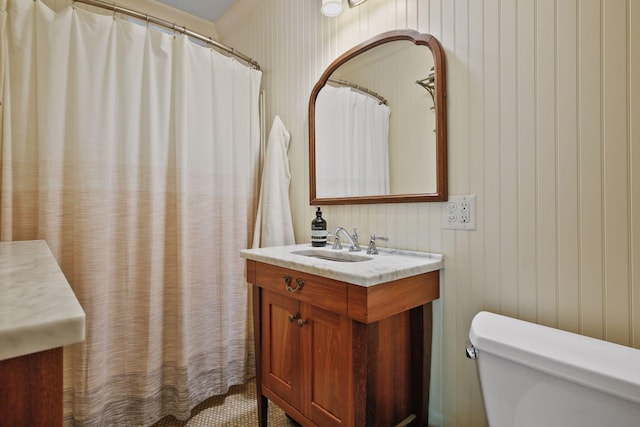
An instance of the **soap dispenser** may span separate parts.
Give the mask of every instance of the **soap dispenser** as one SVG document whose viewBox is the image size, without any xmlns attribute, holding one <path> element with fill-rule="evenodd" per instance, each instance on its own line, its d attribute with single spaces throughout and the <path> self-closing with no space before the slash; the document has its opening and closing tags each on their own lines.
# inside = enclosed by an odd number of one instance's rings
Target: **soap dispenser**
<svg viewBox="0 0 640 427">
<path fill-rule="evenodd" d="M 322 217 L 321 207 L 318 207 L 316 213 L 316 217 L 312 220 L 311 225 L 311 242 L 312 246 L 317 247 L 323 247 L 326 245 L 328 233 L 327 230 L 327 222 Z"/>
</svg>

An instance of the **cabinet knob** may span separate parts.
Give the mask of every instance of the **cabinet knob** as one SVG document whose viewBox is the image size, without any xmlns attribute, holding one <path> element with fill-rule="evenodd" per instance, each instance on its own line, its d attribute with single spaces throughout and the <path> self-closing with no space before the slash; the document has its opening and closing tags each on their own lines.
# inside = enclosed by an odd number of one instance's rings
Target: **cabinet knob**
<svg viewBox="0 0 640 427">
<path fill-rule="evenodd" d="M 299 319 L 297 320 L 297 324 L 301 329 L 307 322 L 307 320 Z"/>
<path fill-rule="evenodd" d="M 290 276 L 284 276 L 286 290 L 291 293 L 294 293 L 302 289 L 304 286 L 306 284 L 304 280 L 300 278 L 296 278 L 296 288 L 291 285 L 292 281 L 292 277 Z"/>
<path fill-rule="evenodd" d="M 298 319 L 297 315 L 291 314 L 288 315 L 288 319 L 291 323 L 292 322 Z"/>
</svg>

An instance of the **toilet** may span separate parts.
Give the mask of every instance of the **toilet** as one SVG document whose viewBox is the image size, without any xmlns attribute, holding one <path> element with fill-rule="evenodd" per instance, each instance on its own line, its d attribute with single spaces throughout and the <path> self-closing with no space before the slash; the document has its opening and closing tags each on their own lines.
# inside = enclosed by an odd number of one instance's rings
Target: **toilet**
<svg viewBox="0 0 640 427">
<path fill-rule="evenodd" d="M 640 350 L 488 312 L 480 312 L 472 319 L 467 347 L 467 356 L 475 359 L 485 408 L 490 427 L 603 427 L 640 427 Z"/>
</svg>

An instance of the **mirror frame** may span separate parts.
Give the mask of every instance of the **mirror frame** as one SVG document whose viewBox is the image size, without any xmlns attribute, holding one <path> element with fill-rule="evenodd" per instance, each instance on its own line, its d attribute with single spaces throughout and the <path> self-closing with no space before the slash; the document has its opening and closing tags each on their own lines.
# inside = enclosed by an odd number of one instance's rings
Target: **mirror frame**
<svg viewBox="0 0 640 427">
<path fill-rule="evenodd" d="M 311 92 L 308 110 L 309 118 L 309 163 L 310 205 L 334 205 L 384 203 L 433 202 L 446 201 L 448 196 L 447 189 L 447 117 L 446 94 L 446 68 L 443 48 L 438 40 L 433 36 L 413 30 L 395 30 L 380 34 L 350 49 L 333 61 L 323 73 Z M 325 198 L 316 198 L 315 136 L 315 103 L 320 90 L 324 87 L 332 73 L 343 64 L 354 57 L 382 44 L 399 40 L 405 40 L 428 47 L 433 55 L 435 78 L 434 104 L 436 117 L 436 192 L 428 193 L 402 194 Z"/>
</svg>

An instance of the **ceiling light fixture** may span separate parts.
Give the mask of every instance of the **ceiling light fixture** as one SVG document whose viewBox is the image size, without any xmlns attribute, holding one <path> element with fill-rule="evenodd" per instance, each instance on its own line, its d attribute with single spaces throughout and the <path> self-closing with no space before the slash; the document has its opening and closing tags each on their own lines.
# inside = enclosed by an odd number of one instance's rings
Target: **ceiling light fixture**
<svg viewBox="0 0 640 427">
<path fill-rule="evenodd" d="M 352 8 L 361 4 L 365 2 L 367 0 L 348 0 L 349 7 Z"/>
<path fill-rule="evenodd" d="M 340 15 L 343 11 L 342 0 L 322 0 L 322 4 L 321 9 L 322 14 L 329 17 L 334 17 Z"/>
</svg>

